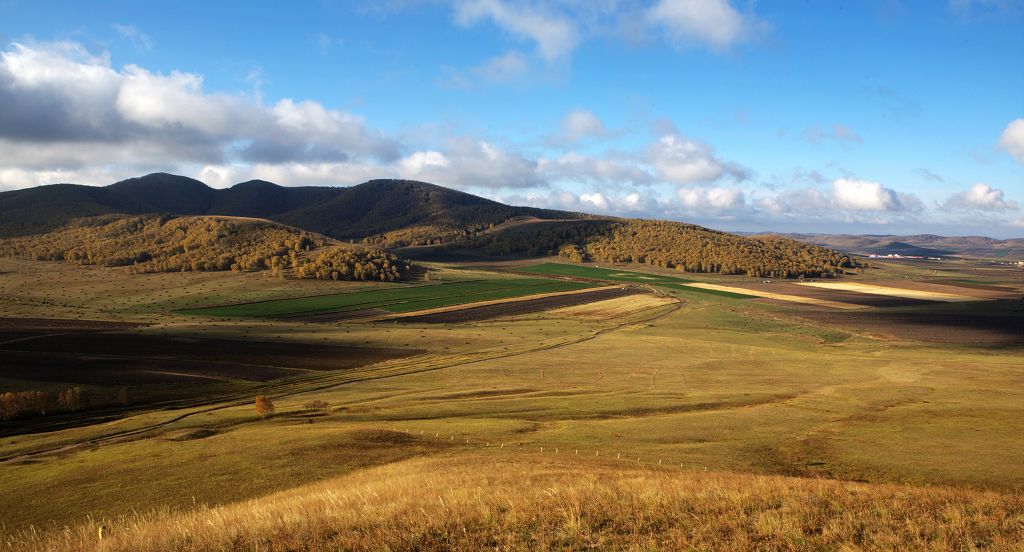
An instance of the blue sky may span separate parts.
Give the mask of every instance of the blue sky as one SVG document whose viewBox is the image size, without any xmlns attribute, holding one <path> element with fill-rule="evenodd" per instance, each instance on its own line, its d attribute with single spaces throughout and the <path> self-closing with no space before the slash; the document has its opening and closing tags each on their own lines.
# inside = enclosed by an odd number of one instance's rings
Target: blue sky
<svg viewBox="0 0 1024 552">
<path fill-rule="evenodd" d="M 349 185 L 379 177 L 416 178 L 516 204 L 691 221 L 722 229 L 813 232 L 986 234 L 1001 237 L 1024 236 L 1024 3 L 1019 0 L 760 2 L 739 0 L 559 1 L 464 0 L 421 2 L 304 2 L 297 6 L 267 2 L 105 2 L 84 9 L 80 2 L 0 1 L 0 190 L 64 181 L 100 185 L 155 170 L 185 174 L 219 187 L 258 177 L 287 185 Z"/>
</svg>

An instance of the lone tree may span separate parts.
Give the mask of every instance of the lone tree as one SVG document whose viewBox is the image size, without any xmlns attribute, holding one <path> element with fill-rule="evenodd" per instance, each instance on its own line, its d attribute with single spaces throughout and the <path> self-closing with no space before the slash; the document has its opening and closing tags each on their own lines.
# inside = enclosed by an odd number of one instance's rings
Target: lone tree
<svg viewBox="0 0 1024 552">
<path fill-rule="evenodd" d="M 260 395 L 255 398 L 255 408 L 258 415 L 264 419 L 273 414 L 274 412 L 274 405 L 270 398 Z"/>
</svg>

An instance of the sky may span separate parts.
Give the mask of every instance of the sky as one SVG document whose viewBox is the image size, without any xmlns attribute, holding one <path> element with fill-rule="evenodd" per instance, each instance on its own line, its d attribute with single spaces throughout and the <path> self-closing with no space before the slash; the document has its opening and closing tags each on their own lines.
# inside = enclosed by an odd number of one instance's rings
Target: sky
<svg viewBox="0 0 1024 552">
<path fill-rule="evenodd" d="M 152 172 L 182 173 L 219 188 L 258 178 L 284 185 L 354 185 L 376 177 L 425 180 L 508 203 L 622 216 L 682 220 L 725 230 L 892 234 L 927 233 L 1024 238 L 1024 0 L 861 0 L 857 1 L 651 0 L 496 0 L 247 2 L 67 2 L 0 0 L 0 191 L 61 182 L 102 185 Z"/>
</svg>

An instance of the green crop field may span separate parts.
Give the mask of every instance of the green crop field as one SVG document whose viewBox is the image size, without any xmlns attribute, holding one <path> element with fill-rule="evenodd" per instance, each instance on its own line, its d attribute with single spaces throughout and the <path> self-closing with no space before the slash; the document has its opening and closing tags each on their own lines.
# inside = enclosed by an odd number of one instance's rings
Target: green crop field
<svg viewBox="0 0 1024 552">
<path fill-rule="evenodd" d="M 570 291 L 594 287 L 594 284 L 558 281 L 547 279 L 526 278 L 520 279 L 482 280 L 345 293 L 185 310 L 179 312 L 186 315 L 220 317 L 259 317 L 274 318 L 369 309 L 379 309 L 395 313 L 408 312 L 475 302 L 546 293 Z"/>
<path fill-rule="evenodd" d="M 686 285 L 695 282 L 691 280 L 661 275 L 596 267 L 551 263 L 544 263 L 520 269 L 522 272 L 558 276 L 565 276 L 585 278 L 615 282 L 623 282 L 647 284 L 678 291 L 716 295 L 730 298 L 743 299 L 754 296 L 726 291 L 700 288 Z"/>
</svg>

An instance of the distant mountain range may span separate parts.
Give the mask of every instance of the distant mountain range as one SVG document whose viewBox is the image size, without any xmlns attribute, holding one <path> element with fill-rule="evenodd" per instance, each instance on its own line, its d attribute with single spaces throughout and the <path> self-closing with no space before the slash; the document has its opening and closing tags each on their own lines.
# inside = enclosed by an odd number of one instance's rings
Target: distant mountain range
<svg viewBox="0 0 1024 552">
<path fill-rule="evenodd" d="M 156 173 L 101 187 L 67 184 L 57 184 L 0 193 L 0 238 L 41 234 L 60 228 L 77 218 L 109 214 L 132 215 L 150 214 L 230 216 L 266 219 L 340 240 L 361 242 L 387 247 L 451 244 L 462 244 L 495 252 L 541 254 L 587 255 L 599 248 L 608 258 L 652 262 L 669 267 L 681 264 L 688 270 L 775 275 L 814 274 L 847 268 L 850 263 L 818 247 L 809 251 L 798 241 L 853 254 L 955 256 L 1024 259 L 1024 239 L 1006 240 L 978 237 L 794 234 L 767 234 L 776 240 L 741 237 L 682 223 L 649 224 L 610 217 L 528 207 L 516 207 L 428 183 L 405 180 L 375 180 L 349 187 L 286 187 L 260 180 L 245 181 L 226 189 L 214 189 L 195 179 L 163 173 Z M 797 260 L 814 259 L 805 267 Z M 717 257 L 707 251 L 711 243 Z"/>
<path fill-rule="evenodd" d="M 360 239 L 410 227 L 427 228 L 436 235 L 464 232 L 466 228 L 494 225 L 519 217 L 543 219 L 573 219 L 587 217 L 583 214 L 526 207 L 513 207 L 466 193 L 423 182 L 404 180 L 373 180 L 352 187 L 286 187 L 260 180 L 243 182 L 226 189 L 214 189 L 195 179 L 164 173 L 156 173 L 102 187 L 68 184 L 57 184 L 0 193 L 0 238 L 41 233 L 57 228 L 78 217 L 117 213 L 126 214 L 165 213 L 179 215 L 216 215 L 264 218 L 343 240 Z"/>
<path fill-rule="evenodd" d="M 765 233 L 757 235 L 768 235 L 785 237 L 842 251 L 851 254 L 868 255 L 873 254 L 880 255 L 897 254 L 907 256 L 942 257 L 954 256 L 968 258 L 1008 259 L 1019 260 L 1024 259 L 1024 238 L 1002 240 L 980 236 L 949 237 L 930 234 L 906 235 L 860 235 L 834 234 Z"/>
</svg>

